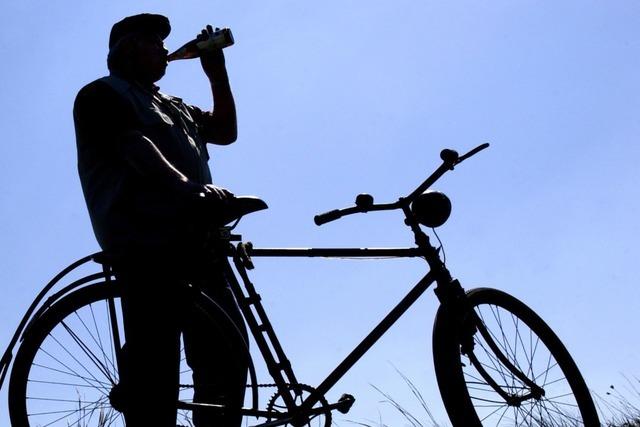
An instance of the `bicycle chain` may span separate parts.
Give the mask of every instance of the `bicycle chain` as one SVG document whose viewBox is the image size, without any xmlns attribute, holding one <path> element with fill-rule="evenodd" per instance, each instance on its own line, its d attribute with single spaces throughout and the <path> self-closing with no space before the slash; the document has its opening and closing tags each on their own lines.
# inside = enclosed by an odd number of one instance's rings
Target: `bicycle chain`
<svg viewBox="0 0 640 427">
<path fill-rule="evenodd" d="M 278 384 L 272 383 L 263 383 L 261 384 L 257 384 L 256 387 L 261 388 L 276 388 Z M 184 389 L 193 388 L 194 388 L 194 384 L 179 384 L 179 387 Z M 252 388 L 254 386 L 252 385 L 248 384 L 244 387 L 248 388 Z M 286 387 L 289 388 L 291 387 L 291 384 L 287 383 L 286 382 Z"/>
</svg>

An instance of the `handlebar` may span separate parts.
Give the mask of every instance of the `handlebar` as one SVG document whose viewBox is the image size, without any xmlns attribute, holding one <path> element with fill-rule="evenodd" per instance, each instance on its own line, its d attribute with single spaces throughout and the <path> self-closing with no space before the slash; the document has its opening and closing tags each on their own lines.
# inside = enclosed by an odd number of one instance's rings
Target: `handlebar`
<svg viewBox="0 0 640 427">
<path fill-rule="evenodd" d="M 442 175 L 470 157 L 489 147 L 490 143 L 485 143 L 478 146 L 461 156 L 455 150 L 445 149 L 441 151 L 440 156 L 443 162 L 429 177 L 408 196 L 404 198 L 400 198 L 397 202 L 385 204 L 374 204 L 371 196 L 367 194 L 362 194 L 357 197 L 355 206 L 341 209 L 336 209 L 314 216 L 314 223 L 319 226 L 338 219 L 342 217 L 356 213 L 363 213 L 371 211 L 392 210 L 402 208 L 402 206 L 410 204 L 415 198 L 433 185 Z"/>
<path fill-rule="evenodd" d="M 324 224 L 338 219 L 344 216 L 339 209 L 336 209 L 325 213 L 319 214 L 314 217 L 314 220 L 315 224 L 319 226 Z"/>
<path fill-rule="evenodd" d="M 489 147 L 491 145 L 488 143 L 484 143 L 471 150 L 467 153 L 462 156 L 459 157 L 456 163 L 457 164 L 458 164 L 470 157 L 485 149 Z"/>
</svg>

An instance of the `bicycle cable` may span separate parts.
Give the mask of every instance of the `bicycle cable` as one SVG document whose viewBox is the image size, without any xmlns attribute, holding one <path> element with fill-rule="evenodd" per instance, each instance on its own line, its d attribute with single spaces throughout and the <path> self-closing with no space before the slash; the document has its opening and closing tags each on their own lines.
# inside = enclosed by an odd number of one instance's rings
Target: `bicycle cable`
<svg viewBox="0 0 640 427">
<path fill-rule="evenodd" d="M 438 249 L 438 251 L 442 251 L 443 259 L 442 261 L 445 266 L 446 266 L 446 255 L 445 251 L 444 246 L 438 234 L 435 229 L 436 228 L 432 228 L 432 230 L 440 245 L 440 246 Z"/>
</svg>

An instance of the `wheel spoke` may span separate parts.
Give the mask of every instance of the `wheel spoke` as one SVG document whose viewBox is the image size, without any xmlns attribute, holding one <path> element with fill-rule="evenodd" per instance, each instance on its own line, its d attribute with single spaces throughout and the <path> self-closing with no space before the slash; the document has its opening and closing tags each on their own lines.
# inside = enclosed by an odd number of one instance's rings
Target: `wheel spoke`
<svg viewBox="0 0 640 427">
<path fill-rule="evenodd" d="M 108 390 L 110 389 L 111 385 L 107 383 L 96 381 L 97 385 L 91 382 L 96 380 L 82 376 L 78 374 L 69 372 L 63 370 L 57 369 L 40 364 L 34 363 L 33 362 L 33 366 L 53 372 L 60 373 L 67 375 L 76 377 L 86 382 L 84 387 L 101 389 Z M 44 381 L 29 379 L 28 382 L 31 383 L 36 383 L 40 382 L 45 383 Z"/>
<path fill-rule="evenodd" d="M 55 424 L 62 420 L 70 417 L 74 413 L 82 413 L 83 415 L 73 422 L 67 424 L 73 426 L 80 425 L 80 421 L 82 421 L 88 414 L 92 414 L 93 411 L 86 412 L 87 408 L 92 405 L 101 401 L 97 401 L 95 402 L 90 402 L 76 409 L 69 411 L 71 414 L 60 417 L 48 423 L 43 425 L 42 427 L 47 427 Z"/>
<path fill-rule="evenodd" d="M 93 304 L 89 305 L 89 306 L 97 340 L 96 339 L 83 322 L 83 324 L 89 333 L 100 350 L 104 361 L 104 365 L 109 367 L 113 379 L 116 376 L 112 374 L 117 372 L 117 368 L 114 362 L 114 358 L 112 357 L 110 358 L 104 350 L 104 344 L 103 346 L 100 330 L 98 327 L 95 313 L 93 308 Z M 113 346 L 110 342 L 111 345 L 109 347 L 113 355 Z M 111 336 L 111 332 L 109 327 L 110 333 L 106 335 Z"/>
<path fill-rule="evenodd" d="M 500 424 L 500 423 L 504 417 L 504 416 L 507 412 L 509 408 L 508 407 L 504 407 L 504 410 L 500 416 L 496 425 L 499 426 Z"/>
<path fill-rule="evenodd" d="M 100 360 L 84 341 L 69 327 L 67 323 L 63 321 L 61 323 L 66 331 L 71 337 L 78 345 L 83 352 L 96 367 L 101 371 L 103 375 L 107 378 L 113 383 L 116 381 L 112 378 L 108 369 Z"/>
<path fill-rule="evenodd" d="M 90 372 L 83 366 L 84 370 L 89 374 L 90 378 L 85 376 L 81 375 L 58 358 L 54 356 L 46 350 L 41 349 L 41 351 L 59 364 L 68 370 L 67 372 L 53 368 L 42 365 L 37 363 L 33 363 L 33 366 L 36 366 L 62 373 L 79 378 L 86 382 L 90 385 L 94 385 L 92 382 L 105 386 L 110 384 L 99 380 Z"/>
</svg>

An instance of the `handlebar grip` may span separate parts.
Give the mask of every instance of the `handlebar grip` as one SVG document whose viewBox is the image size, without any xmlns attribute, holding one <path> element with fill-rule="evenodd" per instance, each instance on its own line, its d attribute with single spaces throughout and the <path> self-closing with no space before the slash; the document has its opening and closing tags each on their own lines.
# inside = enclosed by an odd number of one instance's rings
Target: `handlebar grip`
<svg viewBox="0 0 640 427">
<path fill-rule="evenodd" d="M 339 219 L 342 215 L 341 210 L 337 209 L 321 214 L 315 216 L 314 219 L 315 224 L 319 226 L 326 223 Z"/>
<path fill-rule="evenodd" d="M 489 143 L 485 143 L 476 147 L 467 153 L 461 156 L 457 159 L 456 163 L 460 163 L 470 157 L 485 149 L 489 147 L 490 145 Z"/>
</svg>

